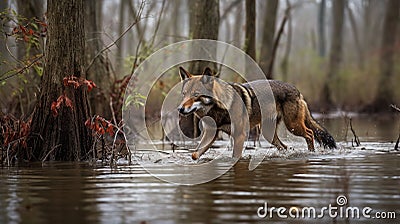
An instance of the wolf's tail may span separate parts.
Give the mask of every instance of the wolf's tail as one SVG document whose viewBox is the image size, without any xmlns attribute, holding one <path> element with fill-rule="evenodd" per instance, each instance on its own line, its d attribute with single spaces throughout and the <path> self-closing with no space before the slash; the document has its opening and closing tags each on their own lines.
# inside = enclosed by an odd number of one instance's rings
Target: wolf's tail
<svg viewBox="0 0 400 224">
<path fill-rule="evenodd" d="M 306 122 L 305 122 L 307 127 L 313 130 L 315 140 L 321 145 L 325 148 L 329 148 L 332 149 L 337 148 L 336 143 L 334 139 L 329 132 L 316 121 L 312 116 L 304 100 L 303 101 L 304 105 L 305 103 L 306 109 Z"/>
</svg>

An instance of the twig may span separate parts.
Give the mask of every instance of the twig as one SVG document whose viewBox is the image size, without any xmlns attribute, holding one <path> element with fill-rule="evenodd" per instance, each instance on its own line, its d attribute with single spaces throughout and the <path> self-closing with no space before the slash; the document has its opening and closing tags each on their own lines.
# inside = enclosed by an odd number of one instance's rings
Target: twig
<svg viewBox="0 0 400 224">
<path fill-rule="evenodd" d="M 42 160 L 42 164 L 43 163 L 45 162 L 47 158 L 50 154 L 51 153 L 57 148 L 61 146 L 61 144 L 59 144 L 53 147 L 52 148 L 46 155 Z"/>
<path fill-rule="evenodd" d="M 150 47 L 152 47 L 154 43 L 157 33 L 159 29 L 162 15 L 164 11 L 166 0 L 163 0 L 160 13 L 155 29 L 152 39 L 150 43 Z"/>
<path fill-rule="evenodd" d="M 356 147 L 360 146 L 361 145 L 359 139 L 354 130 L 352 124 L 352 118 L 349 118 L 349 121 L 350 129 L 352 132 L 354 137 L 354 141 L 356 145 Z M 353 142 L 353 138 L 352 141 L 352 145 L 354 148 Z"/>
<path fill-rule="evenodd" d="M 30 63 L 21 68 L 15 72 L 3 78 L 0 78 L 0 82 L 10 78 L 16 75 L 20 74 L 25 70 L 29 68 L 42 58 L 44 57 L 43 53 L 42 55 L 36 58 Z M 1 76 L 5 75 L 7 73 L 9 72 L 6 72 L 5 74 L 4 72 Z"/>
<path fill-rule="evenodd" d="M 400 112 L 400 107 L 399 109 L 396 105 L 392 104 L 389 106 L 391 107 L 397 111 Z"/>
<path fill-rule="evenodd" d="M 95 60 L 102 54 L 116 44 L 124 35 L 130 30 L 140 21 L 142 13 L 144 8 L 145 2 L 146 1 L 142 0 L 141 4 L 139 8 L 138 13 L 135 19 L 127 28 L 124 32 L 122 32 L 118 38 L 104 48 L 96 54 L 94 58 L 92 59 L 87 67 L 85 72 L 87 73 L 88 71 L 94 63 Z"/>
<path fill-rule="evenodd" d="M 273 49 L 272 50 L 272 54 L 270 62 L 268 69 L 268 71 L 267 75 L 269 75 L 273 72 L 273 68 L 276 55 L 277 50 L 280 40 L 281 37 L 288 18 L 288 15 L 291 8 L 289 6 L 285 11 L 285 13 L 276 37 L 274 41 Z"/>
</svg>

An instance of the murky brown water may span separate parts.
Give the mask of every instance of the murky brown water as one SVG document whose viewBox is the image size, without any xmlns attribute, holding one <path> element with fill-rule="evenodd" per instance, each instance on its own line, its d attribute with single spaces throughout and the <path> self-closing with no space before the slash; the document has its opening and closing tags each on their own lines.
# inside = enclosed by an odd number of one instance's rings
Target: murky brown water
<svg viewBox="0 0 400 224">
<path fill-rule="evenodd" d="M 252 222 L 267 223 L 400 223 L 400 152 L 393 150 L 395 144 L 391 142 L 397 138 L 399 124 L 397 118 L 379 120 L 369 117 L 353 119 L 353 125 L 362 142 L 362 146 L 354 149 L 344 142 L 340 142 L 341 149 L 331 152 L 321 150 L 315 153 L 309 153 L 303 150 L 286 158 L 283 154 L 272 153 L 253 171 L 248 170 L 249 158 L 242 159 L 230 170 L 220 178 L 205 184 L 190 186 L 181 186 L 161 181 L 151 176 L 138 165 L 127 166 L 123 165 L 113 169 L 106 166 L 93 167 L 86 164 L 60 163 L 33 164 L 29 167 L 11 168 L 0 168 L 1 177 L 0 188 L 0 223 L 93 223 L 139 223 L 143 221 L 150 223 L 243 223 Z M 325 210 L 323 218 L 291 218 L 288 211 L 295 215 L 306 207 L 316 208 L 316 216 L 320 215 L 322 207 L 337 206 L 337 212 L 350 207 L 359 209 L 361 218 L 346 217 L 344 213 L 333 218 Z M 328 129 L 332 131 L 338 140 L 344 140 L 344 119 L 334 119 L 324 122 Z M 257 215 L 257 210 L 266 203 L 268 209 L 281 207 L 285 209 L 289 218 L 279 217 L 276 210 L 262 218 Z M 288 138 L 285 142 L 296 147 L 306 143 Z M 346 196 L 347 202 L 343 207 L 337 204 L 338 196 Z M 396 215 L 396 219 L 373 219 L 377 214 L 389 216 Z M 361 214 L 365 207 L 370 207 L 370 220 Z M 169 175 L 176 174 L 172 170 Z M 260 210 L 261 216 L 265 210 Z M 347 141 L 351 138 L 350 132 Z"/>
</svg>

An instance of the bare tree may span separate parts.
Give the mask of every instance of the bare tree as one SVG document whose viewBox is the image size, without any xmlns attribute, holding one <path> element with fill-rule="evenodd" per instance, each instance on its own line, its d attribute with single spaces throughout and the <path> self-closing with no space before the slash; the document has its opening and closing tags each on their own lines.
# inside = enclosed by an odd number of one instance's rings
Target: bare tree
<svg viewBox="0 0 400 224">
<path fill-rule="evenodd" d="M 100 115 L 108 119 L 111 119 L 111 113 L 109 105 L 108 92 L 110 87 L 111 79 L 107 59 L 103 53 L 95 59 L 94 64 L 86 72 L 86 77 L 94 81 L 99 88 L 100 94 L 91 94 L 90 99 L 92 112 L 95 114 Z M 85 22 L 86 32 L 85 51 L 86 55 L 85 60 L 87 65 L 91 62 L 102 49 L 104 45 L 101 36 L 102 30 L 101 26 L 102 16 L 102 10 L 103 0 L 84 0 L 85 10 Z"/>
<path fill-rule="evenodd" d="M 321 57 L 325 57 L 326 51 L 326 34 L 325 30 L 326 24 L 325 25 L 326 11 L 326 0 L 321 0 L 320 4 L 319 2 L 318 21 L 318 40 L 319 56 Z"/>
<path fill-rule="evenodd" d="M 278 12 L 278 0 L 268 0 L 267 3 L 265 14 L 263 34 L 261 51 L 259 61 L 260 66 L 263 71 L 268 79 L 272 79 L 273 77 L 272 73 L 268 73 L 269 68 L 272 61 L 272 56 L 275 35 L 277 14 Z"/>
<path fill-rule="evenodd" d="M 194 0 L 189 2 L 190 16 L 190 29 L 189 34 L 191 38 L 196 39 L 206 39 L 217 40 L 219 32 L 219 21 L 220 17 L 219 12 L 219 0 L 210 0 L 206 1 L 202 0 Z M 203 62 L 191 63 L 190 71 L 195 74 L 201 73 L 206 66 L 210 66 L 216 71 L 218 66 L 214 63 Z M 216 54 L 216 52 L 210 52 L 210 54 Z"/>
<path fill-rule="evenodd" d="M 389 105 L 394 103 L 398 104 L 400 102 L 394 102 L 394 97 L 393 90 L 394 86 L 391 85 L 394 71 L 394 64 L 395 66 L 394 58 L 396 50 L 396 42 L 398 35 L 399 24 L 400 16 L 400 1 L 396 0 L 388 0 L 386 7 L 386 12 L 384 20 L 383 30 L 381 42 L 380 57 L 380 66 L 381 74 L 378 86 L 378 90 L 374 101 L 370 109 L 374 112 L 380 112 L 389 110 Z"/>
<path fill-rule="evenodd" d="M 328 68 L 327 75 L 322 91 L 321 98 L 321 105 L 322 105 L 321 109 L 324 111 L 334 108 L 331 92 L 330 85 L 337 75 L 342 59 L 343 30 L 344 22 L 344 15 L 346 0 L 336 0 L 332 2 L 332 9 L 333 23 L 331 37 L 331 43 Z"/>
<path fill-rule="evenodd" d="M 348 13 L 348 15 L 351 27 L 353 34 L 355 46 L 357 51 L 358 61 L 358 66 L 362 69 L 364 66 L 364 53 L 363 49 L 361 45 L 359 34 L 358 27 L 353 11 L 349 6 L 350 5 L 346 5 L 346 10 Z"/>
<path fill-rule="evenodd" d="M 255 0 L 246 0 L 246 24 L 245 39 L 245 43 L 244 48 L 246 53 L 255 60 L 256 60 L 256 52 L 255 47 L 256 41 L 255 43 L 256 33 L 256 4 Z"/>
<path fill-rule="evenodd" d="M 65 86 L 63 83 L 64 78 L 73 75 L 79 78 L 84 78 L 84 50 L 85 46 L 84 39 L 84 7 L 83 0 L 74 0 L 66 1 L 48 0 L 47 7 L 47 13 L 49 26 L 47 43 L 45 64 L 41 86 L 41 93 L 33 115 L 31 131 L 28 141 L 28 145 L 32 147 L 32 153 L 23 156 L 29 160 L 43 160 L 47 158 L 54 160 L 73 160 L 78 161 L 87 158 L 92 145 L 92 136 L 84 124 L 89 117 L 89 107 L 87 99 L 86 90 L 83 86 L 76 88 L 69 86 Z M 72 101 L 65 100 L 55 112 L 52 104 L 58 100 L 60 96 L 65 96 Z"/>
</svg>

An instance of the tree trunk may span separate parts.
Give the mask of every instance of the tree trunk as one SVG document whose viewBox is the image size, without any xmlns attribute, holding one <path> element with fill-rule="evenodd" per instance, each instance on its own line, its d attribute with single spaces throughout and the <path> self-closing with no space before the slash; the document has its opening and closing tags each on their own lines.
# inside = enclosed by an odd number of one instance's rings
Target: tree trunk
<svg viewBox="0 0 400 224">
<path fill-rule="evenodd" d="M 289 58 L 291 50 L 293 27 L 292 21 L 291 10 L 292 7 L 290 1 L 288 0 L 286 0 L 287 8 L 287 21 L 288 25 L 286 42 L 286 46 L 283 58 L 282 59 L 281 63 L 282 81 L 286 81 L 285 82 L 289 79 L 288 78 Z"/>
<path fill-rule="evenodd" d="M 92 139 L 91 134 L 84 124 L 89 117 L 89 107 L 85 87 L 81 86 L 77 88 L 63 86 L 63 78 L 68 76 L 85 77 L 83 65 L 84 65 L 84 7 L 83 0 L 74 0 L 66 1 L 48 0 L 47 7 L 48 25 L 49 23 L 47 42 L 45 54 L 46 56 L 43 76 L 41 86 L 41 93 L 33 115 L 31 131 L 28 141 L 33 153 L 25 156 L 27 160 L 41 160 L 45 159 L 71 161 L 78 161 L 87 158 L 92 145 Z M 72 102 L 72 108 L 68 107 L 63 103 L 58 111 L 58 115 L 54 116 L 51 106 L 61 94 L 65 94 Z"/>
<path fill-rule="evenodd" d="M 99 95 L 95 92 L 89 96 L 91 104 L 91 111 L 95 114 L 105 117 L 107 119 L 111 119 L 111 113 L 109 105 L 109 93 L 111 81 L 112 79 L 108 71 L 107 62 L 107 58 L 104 57 L 104 55 L 100 55 L 94 62 L 93 66 L 90 67 L 86 74 L 87 79 L 89 79 L 95 82 L 100 89 L 94 91 L 100 91 Z M 101 31 L 102 7 L 103 1 L 99 0 L 94 1 L 92 0 L 84 0 L 85 9 L 85 13 L 86 41 L 85 40 L 86 46 L 85 45 L 86 53 L 86 65 L 88 65 L 91 61 L 102 49 L 104 45 L 101 36 Z"/>
<path fill-rule="evenodd" d="M 261 68 L 266 76 L 266 78 L 271 79 L 273 78 L 272 72 L 268 73 L 269 68 L 272 61 L 273 53 L 272 55 L 276 26 L 276 21 L 278 9 L 278 0 L 268 0 L 265 13 L 264 26 L 263 34 L 261 51 L 259 60 L 259 64 Z"/>
<path fill-rule="evenodd" d="M 318 21 L 318 42 L 319 56 L 323 58 L 324 56 L 325 58 L 326 51 L 326 47 L 325 39 L 326 41 L 325 32 L 325 25 L 326 27 L 325 20 L 326 2 L 326 0 L 321 0 L 320 4 L 319 2 Z"/>
<path fill-rule="evenodd" d="M 400 1 L 396 0 L 388 0 L 386 10 L 386 14 L 384 19 L 382 39 L 381 38 L 380 61 L 380 66 L 381 74 L 378 86 L 378 90 L 370 111 L 375 112 L 385 112 L 389 111 L 389 104 L 400 104 L 398 98 L 396 103 L 395 101 L 393 91 L 396 87 L 392 85 L 393 81 L 392 77 L 394 72 L 394 58 L 396 51 L 396 41 L 398 33 L 399 23 L 400 17 L 399 13 L 400 5 Z"/>
<path fill-rule="evenodd" d="M 118 48 L 117 49 L 115 65 L 116 65 L 116 72 L 117 74 L 121 74 L 123 71 L 124 54 L 125 44 L 125 38 L 121 38 L 117 43 Z M 124 28 L 125 22 L 125 15 L 127 8 L 130 5 L 126 4 L 129 2 L 126 0 L 121 0 L 120 2 L 119 15 L 119 20 L 118 35 L 122 34 L 124 32 L 125 26 Z M 92 1 L 94 0 L 90 0 L 88 1 Z"/>
<path fill-rule="evenodd" d="M 190 12 L 190 36 L 194 39 L 206 39 L 217 40 L 219 31 L 219 21 L 220 17 L 219 12 L 219 0 L 210 0 L 206 1 L 202 0 L 194 0 L 189 2 Z M 191 73 L 196 74 L 202 73 L 203 69 L 207 66 L 211 67 L 215 71 L 217 71 L 217 64 L 213 63 L 205 62 L 195 62 L 197 63 L 192 63 L 189 69 Z M 210 54 L 215 55 L 217 52 L 210 52 Z"/>
<path fill-rule="evenodd" d="M 360 69 L 363 69 L 364 67 L 364 52 L 361 46 L 359 35 L 358 27 L 356 21 L 355 17 L 352 10 L 349 6 L 350 5 L 346 5 L 346 9 L 348 13 L 350 23 L 353 34 L 355 46 L 357 51 L 358 61 L 358 65 Z"/>
<path fill-rule="evenodd" d="M 255 0 L 246 0 L 246 20 L 245 41 L 245 48 L 244 46 L 245 51 L 249 56 L 255 60 L 256 58 L 255 44 L 256 38 L 255 40 L 256 34 L 256 4 Z"/>
<path fill-rule="evenodd" d="M 331 94 L 330 84 L 333 82 L 337 75 L 341 63 L 343 35 L 344 17 L 345 4 L 346 0 L 336 0 L 332 2 L 332 8 L 333 22 L 330 53 L 329 58 L 329 62 L 327 76 L 323 87 L 321 96 L 322 96 L 320 104 L 322 111 L 326 111 L 330 110 L 334 108 L 333 102 Z"/>
</svg>

